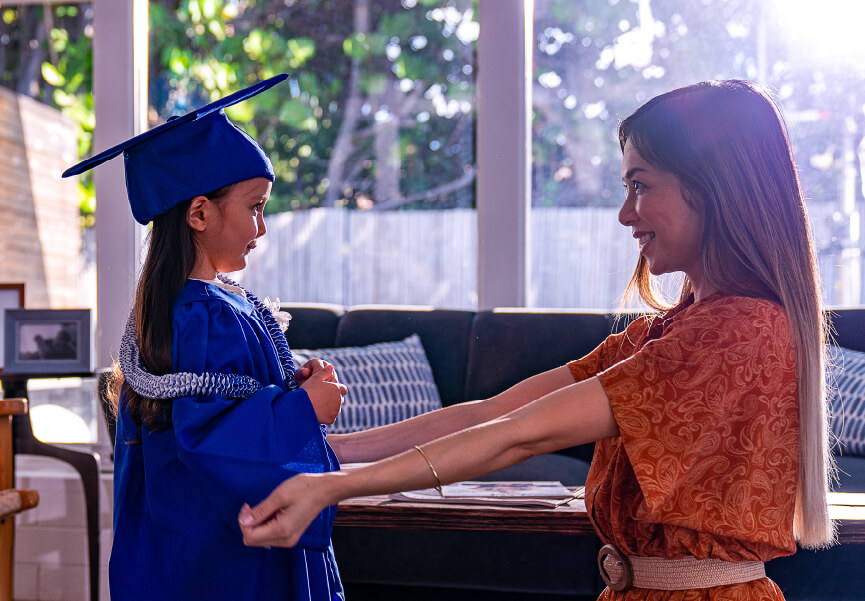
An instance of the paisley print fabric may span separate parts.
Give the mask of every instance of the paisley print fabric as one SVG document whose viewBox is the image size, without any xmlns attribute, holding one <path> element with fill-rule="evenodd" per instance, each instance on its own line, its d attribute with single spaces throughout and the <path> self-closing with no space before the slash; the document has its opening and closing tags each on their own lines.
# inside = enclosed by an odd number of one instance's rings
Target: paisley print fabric
<svg viewBox="0 0 865 601">
<path fill-rule="evenodd" d="M 798 408 L 795 360 L 785 311 L 777 304 L 764 300 L 716 294 L 698 303 L 686 302 L 661 316 L 635 320 L 624 332 L 610 337 L 589 355 L 568 365 L 576 381 L 597 375 L 608 396 L 621 436 L 598 442 L 587 482 L 587 509 L 600 538 L 628 555 L 678 558 L 688 554 L 700 558 L 765 561 L 796 552 L 792 528 L 798 464 Z M 606 589 L 601 600 L 781 600 L 784 596 L 768 578 L 747 583 L 690 591 L 651 591 L 637 588 L 620 594 Z"/>
</svg>

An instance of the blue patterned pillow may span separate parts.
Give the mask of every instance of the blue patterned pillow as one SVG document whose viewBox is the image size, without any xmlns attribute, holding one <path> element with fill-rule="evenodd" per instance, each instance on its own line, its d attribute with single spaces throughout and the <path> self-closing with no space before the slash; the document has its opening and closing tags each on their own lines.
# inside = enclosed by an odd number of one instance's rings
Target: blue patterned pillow
<svg viewBox="0 0 865 601">
<path fill-rule="evenodd" d="M 431 368 L 418 335 L 414 334 L 402 341 L 382 343 L 361 347 L 346 347 L 315 350 L 292 350 L 295 362 L 299 366 L 311 358 L 320 358 L 334 365 L 340 381 L 348 387 L 349 391 L 339 417 L 328 430 L 333 433 L 347 433 L 389 424 L 441 408 L 441 401 L 433 376 Z"/>
<path fill-rule="evenodd" d="M 865 353 L 841 347 L 831 347 L 830 352 L 830 391 L 831 429 L 840 446 L 840 454 L 847 455 L 865 456 Z"/>
</svg>

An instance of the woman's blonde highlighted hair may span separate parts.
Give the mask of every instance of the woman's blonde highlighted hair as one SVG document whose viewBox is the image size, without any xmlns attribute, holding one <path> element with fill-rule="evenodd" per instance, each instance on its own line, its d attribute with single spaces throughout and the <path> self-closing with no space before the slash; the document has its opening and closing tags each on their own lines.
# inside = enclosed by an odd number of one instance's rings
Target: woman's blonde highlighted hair
<svg viewBox="0 0 865 601">
<path fill-rule="evenodd" d="M 768 299 L 780 303 L 787 312 L 797 365 L 799 405 L 799 473 L 793 529 L 799 544 L 812 549 L 833 543 L 834 528 L 828 516 L 827 495 L 830 477 L 834 477 L 834 464 L 829 450 L 826 402 L 825 348 L 828 332 L 821 299 L 815 253 L 802 192 L 785 125 L 777 105 L 765 91 L 749 81 L 706 81 L 653 98 L 619 125 L 619 140 L 623 151 L 627 141 L 646 162 L 679 178 L 687 202 L 703 217 L 702 261 L 707 282 L 714 288 L 731 294 Z M 641 256 L 628 287 L 628 293 L 636 292 L 645 303 L 658 310 L 666 307 L 654 292 L 646 260 Z M 680 301 L 693 292 L 687 277 L 680 291 Z"/>
</svg>

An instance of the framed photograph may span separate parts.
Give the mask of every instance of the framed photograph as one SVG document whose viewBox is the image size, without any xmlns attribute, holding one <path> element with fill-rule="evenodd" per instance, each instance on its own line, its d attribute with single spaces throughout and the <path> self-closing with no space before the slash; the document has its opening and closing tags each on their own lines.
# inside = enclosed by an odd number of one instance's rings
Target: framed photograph
<svg viewBox="0 0 865 601">
<path fill-rule="evenodd" d="M 5 317 L 4 316 L 6 309 L 12 309 L 23 308 L 25 301 L 25 283 L 0 283 L 0 371 L 3 371 L 4 361 L 4 352 L 3 337 Z"/>
<path fill-rule="evenodd" d="M 5 351 L 4 374 L 35 374 L 54 375 L 87 373 L 91 371 L 91 322 L 89 309 L 59 310 L 37 310 L 14 309 L 5 311 L 4 345 Z"/>
</svg>

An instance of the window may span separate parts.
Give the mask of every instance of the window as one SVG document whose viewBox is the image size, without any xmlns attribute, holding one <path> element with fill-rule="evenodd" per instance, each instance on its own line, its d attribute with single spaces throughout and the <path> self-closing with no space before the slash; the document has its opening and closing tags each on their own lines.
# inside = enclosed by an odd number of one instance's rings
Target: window
<svg viewBox="0 0 865 601">
<path fill-rule="evenodd" d="M 103 422 L 97 392 L 96 378 L 45 378 L 43 379 L 30 379 L 27 384 L 30 419 L 35 437 L 44 442 L 75 443 L 101 443 L 110 446 L 107 436 L 101 431 Z"/>
<path fill-rule="evenodd" d="M 151 3 L 150 126 L 256 81 L 286 71 L 290 79 L 275 90 L 227 110 L 227 114 L 261 142 L 274 163 L 276 178 L 267 212 L 268 233 L 251 256 L 248 268 L 236 276 L 251 290 L 287 301 L 311 302 L 429 304 L 454 307 L 476 306 L 476 216 L 474 210 L 474 47 L 479 28 L 471 0 L 356 0 L 350 12 L 344 3 L 271 1 L 237 2 L 212 0 L 207 2 Z"/>
<path fill-rule="evenodd" d="M 0 239 L 4 240 L 0 265 L 0 281 L 26 282 L 27 307 L 79 307 L 92 305 L 95 274 L 79 272 L 83 241 L 89 234 L 88 228 L 79 228 L 79 222 L 88 226 L 93 212 L 93 196 L 86 178 L 80 186 L 73 181 L 60 179 L 60 173 L 77 159 L 79 152 L 89 152 L 93 128 L 91 81 L 92 11 L 89 4 L 29 3 L 32 5 L 3 3 L 0 11 L 0 107 L 4 116 L 0 130 L 4 167 L 0 190 Z"/>
<path fill-rule="evenodd" d="M 853 27 L 858 23 L 857 5 L 829 0 L 810 12 L 806 1 L 704 0 L 699 3 L 638 0 L 535 0 L 532 90 L 545 109 L 535 106 L 532 127 L 532 202 L 534 217 L 529 248 L 522 249 L 521 217 L 499 223 L 483 215 L 463 232 L 452 227 L 447 249 L 476 236 L 478 228 L 517 249 L 498 263 L 474 254 L 455 254 L 441 279 L 429 270 L 412 268 L 410 253 L 387 256 L 388 261 L 401 263 L 405 272 L 392 284 L 384 285 L 375 272 L 385 253 L 380 251 L 359 263 L 364 270 L 342 268 L 351 250 L 346 231 L 362 231 L 345 223 L 326 231 L 314 220 L 288 243 L 275 245 L 257 258 L 270 263 L 260 283 L 246 280 L 251 289 L 287 300 L 331 300 L 354 303 L 377 299 L 387 303 L 415 281 L 435 283 L 420 302 L 449 306 L 474 306 L 476 293 L 482 307 L 513 303 L 524 294 L 522 259 L 531 264 L 525 302 L 534 306 L 615 307 L 636 255 L 633 245 L 614 248 L 592 234 L 600 220 L 612 221 L 619 191 L 619 153 L 614 140 L 615 123 L 653 95 L 686 83 L 713 77 L 749 77 L 775 88 L 784 104 L 805 189 L 808 196 L 828 302 L 837 305 L 862 304 L 859 220 L 862 202 L 860 166 L 862 56 Z M 407 0 L 389 5 L 391 12 L 457 9 L 471 41 L 473 26 L 485 32 L 483 39 L 502 38 L 521 44 L 512 30 L 504 35 L 488 17 L 507 13 L 517 20 L 522 20 L 522 0 L 483 0 L 467 4 L 453 0 Z M 194 50 L 194 37 L 209 33 L 244 42 L 244 31 L 210 24 L 215 9 L 227 21 L 239 20 L 246 10 L 261 11 L 265 0 L 191 0 L 180 7 L 198 6 L 199 22 L 185 21 L 195 35 L 183 38 L 185 45 Z M 376 152 L 370 151 L 357 173 L 356 197 L 344 196 L 355 217 L 375 212 L 351 208 L 374 188 Z M 588 224 L 560 228 L 554 219 L 540 220 L 541 211 L 596 212 Z M 101 316 L 128 301 L 124 286 L 100 286 Z M 98 249 L 102 262 L 121 257 L 112 271 L 116 276 L 126 264 L 123 235 Z M 341 265 L 342 280 L 323 280 L 322 290 L 316 290 L 312 269 L 328 259 Z M 466 74 L 515 71 L 519 63 L 486 56 Z M 391 297 L 359 297 L 349 293 L 353 278 L 395 292 Z M 295 26 L 320 2 L 271 2 L 291 10 Z M 440 179 L 442 185 L 468 177 L 475 158 L 460 157 L 451 164 L 464 170 Z M 155 34 L 151 48 L 154 78 L 164 77 L 168 57 L 153 52 L 161 39 Z M 372 0 L 354 0 L 350 6 L 370 9 L 370 31 L 376 28 L 382 13 Z M 519 118 L 495 118 L 487 132 L 519 129 Z M 260 40 L 265 48 L 289 26 L 274 20 Z M 203 70 L 195 76 L 213 74 L 207 92 L 216 94 L 225 80 L 220 69 Z M 116 341 L 124 318 L 113 315 L 103 338 Z M 298 163 L 322 165 L 330 157 L 311 152 L 308 157 L 297 156 Z M 573 258 L 586 253 L 598 259 L 584 273 Z M 482 287 L 453 285 L 458 273 L 470 282 L 475 276 L 475 263 Z M 489 294 L 489 279 L 518 294 Z M 151 0 L 151 12 L 179 4 L 165 0 Z M 481 255 L 505 256 L 482 239 Z M 110 70 L 101 82 L 131 76 L 122 70 Z M 169 76 L 168 90 L 184 91 L 185 82 Z M 519 203 L 501 203 L 503 214 L 522 212 Z M 407 146 L 400 148 L 401 171 L 409 172 Z M 407 197 L 417 191 L 402 178 L 399 192 Z M 438 248 L 417 246 L 414 251 L 423 256 L 438 253 Z M 321 241 L 317 251 L 304 254 L 297 247 Z M 389 234 L 367 228 L 364 236 L 385 239 Z M 338 25 L 321 24 L 331 42 Z M 119 186 L 106 186 L 104 195 L 123 194 Z M 299 277 L 281 289 L 271 287 L 299 273 Z M 450 301 L 444 291 L 469 289 Z M 496 197 L 481 204 L 498 210 Z M 386 43 L 377 60 L 388 61 Z M 354 15 L 342 14 L 342 23 L 354 22 Z M 474 7 L 484 16 L 464 17 Z M 401 42 L 400 57 L 412 56 Z M 184 69 L 181 55 L 173 68 Z M 153 123 L 168 115 L 151 115 Z M 451 212 L 473 209 L 459 205 Z M 341 44 L 348 38 L 343 24 Z M 305 45 L 295 44 L 301 57 Z M 381 208 L 380 197 L 369 197 Z"/>
<path fill-rule="evenodd" d="M 857 41 L 858 4 L 823 3 L 740 0 L 704 0 L 700 2 L 660 2 L 648 0 L 614 0 L 591 2 L 553 0 L 535 3 L 534 22 L 532 232 L 530 300 L 535 306 L 615 308 L 636 261 L 636 244 L 618 223 L 616 214 L 622 199 L 620 173 L 621 159 L 615 125 L 652 96 L 699 80 L 737 78 L 754 80 L 771 88 L 781 102 L 790 132 L 813 227 L 827 303 L 840 306 L 862 304 L 862 241 L 858 227 L 863 200 L 863 161 L 865 157 L 865 81 L 863 77 L 865 50 Z"/>
</svg>

